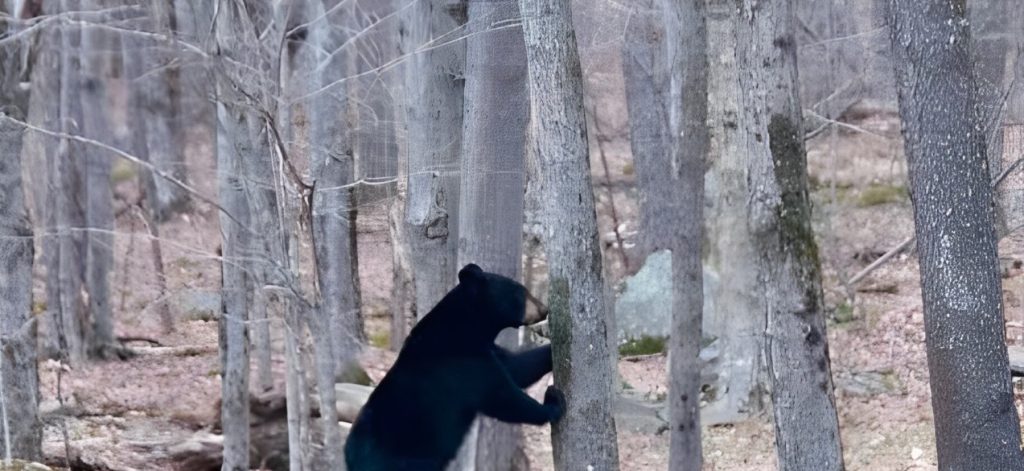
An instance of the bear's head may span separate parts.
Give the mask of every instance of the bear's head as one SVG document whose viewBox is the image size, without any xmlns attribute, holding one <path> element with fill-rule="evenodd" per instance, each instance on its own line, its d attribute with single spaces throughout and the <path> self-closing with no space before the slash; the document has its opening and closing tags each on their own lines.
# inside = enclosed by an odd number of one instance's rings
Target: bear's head
<svg viewBox="0 0 1024 471">
<path fill-rule="evenodd" d="M 546 318 L 548 309 L 529 293 L 523 285 L 507 277 L 484 271 L 476 264 L 468 264 L 460 270 L 458 276 L 459 282 L 411 331 L 403 349 L 403 355 L 419 355 L 458 351 L 477 351 L 491 348 L 496 337 L 503 329 L 536 323 Z"/>
<path fill-rule="evenodd" d="M 496 333 L 505 328 L 532 324 L 545 319 L 547 315 L 547 308 L 538 300 L 521 284 L 507 277 L 493 273 L 485 272 L 478 266 L 471 263 L 462 268 L 459 273 L 459 290 L 463 291 L 472 306 L 473 316 L 484 322 L 490 330 Z"/>
</svg>

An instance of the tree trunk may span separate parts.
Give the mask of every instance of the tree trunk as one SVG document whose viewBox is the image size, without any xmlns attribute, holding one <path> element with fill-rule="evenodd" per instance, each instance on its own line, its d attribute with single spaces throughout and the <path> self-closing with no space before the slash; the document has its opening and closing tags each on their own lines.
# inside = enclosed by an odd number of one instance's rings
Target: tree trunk
<svg viewBox="0 0 1024 471">
<path fill-rule="evenodd" d="M 392 253 L 392 285 L 390 305 L 390 317 L 389 348 L 396 352 L 400 350 L 408 333 L 410 316 L 415 316 L 415 287 L 412 275 L 411 253 L 405 221 L 408 183 L 408 171 L 407 158 L 409 151 L 406 89 L 405 84 L 407 72 L 411 59 L 406 48 L 410 46 L 415 50 L 416 45 L 405 44 L 410 22 L 407 15 L 421 13 L 417 11 L 407 12 L 401 9 L 408 4 L 403 0 L 392 0 L 390 6 L 397 22 L 389 32 L 394 35 L 387 43 L 393 50 L 394 57 L 405 57 L 404 62 L 389 71 L 387 82 L 391 99 L 396 154 L 395 169 L 396 182 L 394 195 L 388 200 L 388 224 Z"/>
<path fill-rule="evenodd" d="M 976 82 L 978 106 L 987 146 L 987 156 L 990 177 L 995 179 L 996 223 L 997 239 L 1024 226 L 1024 198 L 1019 183 L 1023 169 L 1010 170 L 1009 166 L 1022 157 L 1015 146 L 1019 146 L 1021 116 L 1024 111 L 1021 101 L 1024 94 L 1019 82 L 1024 79 L 1020 49 L 1024 44 L 1020 40 L 1024 16 L 1015 5 L 1001 1 L 981 1 L 968 4 L 968 17 L 971 24 L 971 46 L 970 51 Z M 1009 175 L 1003 175 L 1003 171 L 1009 171 Z"/>
<path fill-rule="evenodd" d="M 631 143 L 634 156 L 641 213 L 641 254 L 668 249 L 672 252 L 673 326 L 670 346 L 671 412 L 671 469 L 701 469 L 700 417 L 700 349 L 703 284 L 700 256 L 702 252 L 704 163 L 708 147 L 707 116 L 707 65 L 702 1 L 651 0 L 640 3 L 631 19 L 624 50 L 623 70 L 626 76 Z"/>
<path fill-rule="evenodd" d="M 703 295 L 702 257 L 704 178 L 705 164 L 709 146 L 707 83 L 708 66 L 704 0 L 662 0 L 664 4 L 668 64 L 670 72 L 668 112 L 671 146 L 658 167 L 672 179 L 658 202 L 662 226 L 674 228 L 663 241 L 664 247 L 672 250 L 673 318 L 669 349 L 670 379 L 670 470 L 700 470 L 702 466 L 700 422 L 701 364 L 700 360 Z"/>
<path fill-rule="evenodd" d="M 405 212 L 406 235 L 409 243 L 417 314 L 420 318 L 432 309 L 455 283 L 458 236 L 460 179 L 458 163 L 462 145 L 465 42 L 455 40 L 465 19 L 450 0 L 426 0 L 413 3 L 403 25 L 401 43 L 404 52 L 409 55 L 405 65 L 405 100 L 407 104 L 408 182 Z"/>
<path fill-rule="evenodd" d="M 583 82 L 568 0 L 521 0 L 529 72 L 528 79 L 532 109 L 536 118 L 536 138 L 538 142 L 538 160 L 545 193 L 544 224 L 550 231 L 545 244 L 549 266 L 550 291 L 549 300 L 555 382 L 565 393 L 567 408 L 561 420 L 552 427 L 555 469 L 618 470 L 618 458 L 615 424 L 612 415 L 614 371 L 610 359 L 605 310 L 606 301 L 593 191 L 591 184 L 583 100 Z"/>
<path fill-rule="evenodd" d="M 740 89 L 744 91 L 744 124 L 747 130 L 746 147 L 748 166 L 750 218 L 749 225 L 754 241 L 765 318 L 767 363 L 771 378 L 777 449 L 780 470 L 842 470 L 843 465 L 838 423 L 829 362 L 819 259 L 811 223 L 800 102 L 799 98 L 791 0 L 756 1 L 744 0 L 737 26 L 738 63 L 744 65 L 740 75 Z"/>
<path fill-rule="evenodd" d="M 666 216 L 675 217 L 675 214 L 664 214 L 667 204 L 672 198 L 662 192 L 674 188 L 672 174 L 665 171 L 672 145 L 669 111 L 671 98 L 670 69 L 666 39 L 666 24 L 663 0 L 639 0 L 631 13 L 623 44 L 623 69 L 630 128 L 630 142 L 636 174 L 637 200 L 640 212 L 640 227 L 637 253 L 645 257 L 656 250 L 669 248 L 665 242 L 675 228 L 659 218 Z"/>
<path fill-rule="evenodd" d="M 283 334 L 286 365 L 285 381 L 288 431 L 289 469 L 293 471 L 311 470 L 310 459 L 311 445 L 308 379 L 302 366 L 302 346 L 308 327 L 303 299 L 293 296 L 285 296 L 283 300 L 284 324 Z M 313 84 L 309 81 L 296 79 L 295 74 L 302 70 L 302 66 L 292 67 L 313 53 L 299 43 L 292 47 L 283 48 L 277 73 L 281 84 L 282 103 L 277 109 L 276 119 L 282 145 L 287 151 L 288 164 L 292 164 L 304 143 L 297 142 L 299 126 L 296 122 L 298 105 L 291 103 L 293 97 L 306 91 Z M 277 187 L 285 193 L 278 196 L 281 207 L 286 249 L 284 267 L 293 282 L 300 283 L 298 228 L 302 226 L 299 222 L 301 216 L 299 207 L 303 202 L 298 182 L 280 176 L 283 181 Z M 278 8 L 290 9 L 284 16 L 285 32 L 309 21 L 310 5 L 304 2 L 292 4 L 279 4 Z"/>
<path fill-rule="evenodd" d="M 970 36 L 964 1 L 948 0 L 922 3 L 905 0 L 889 0 L 888 9 L 902 127 L 908 164 L 921 276 L 929 370 L 939 469 L 1024 469 L 1019 422 L 1013 400 L 1006 349 L 1000 279 L 985 142 L 979 109 L 973 69 L 969 54 Z"/>
<path fill-rule="evenodd" d="M 409 315 L 416 312 L 414 283 L 412 277 L 412 265 L 409 258 L 409 248 L 404 220 L 404 210 L 406 194 L 400 182 L 395 198 L 391 203 L 388 212 L 388 220 L 392 246 L 392 263 L 391 320 L 389 342 L 389 348 L 397 353 L 401 348 L 407 336 L 409 328 Z M 405 171 L 400 169 L 398 177 L 399 182 L 406 178 Z"/>
<path fill-rule="evenodd" d="M 341 8 L 330 14 L 334 0 L 315 0 L 311 7 L 310 46 L 312 51 L 332 51 L 331 55 L 313 54 L 316 73 L 311 77 L 320 93 L 310 104 L 311 147 L 310 164 L 314 179 L 312 203 L 312 234 L 319 294 L 316 312 L 308 318 L 315 344 L 317 369 L 317 384 L 325 432 L 323 460 L 328 469 L 339 469 L 342 465 L 340 429 L 334 409 L 334 379 L 352 364 L 364 339 L 362 319 L 359 313 L 358 282 L 356 271 L 355 220 L 353 186 L 353 159 L 348 118 L 349 99 L 347 83 L 333 84 L 338 78 L 350 76 L 350 52 L 343 47 L 348 36 L 339 27 L 351 11 Z"/>
<path fill-rule="evenodd" d="M 222 282 L 222 310 L 220 324 L 219 344 L 221 349 L 222 387 L 221 417 L 224 437 L 224 470 L 237 471 L 248 470 L 249 426 L 249 304 L 253 283 L 245 267 L 245 261 L 251 247 L 250 216 L 246 201 L 245 181 L 241 178 L 243 159 L 252 156 L 245 114 L 221 101 L 218 105 L 217 156 L 219 202 L 230 215 L 222 214 L 220 218 L 223 241 Z M 218 83 L 218 95 L 221 100 L 227 100 L 224 92 L 228 84 Z M 217 22 L 230 21 L 228 17 Z"/>
<path fill-rule="evenodd" d="M 85 227 L 85 208 L 82 208 L 85 159 L 82 144 L 69 139 L 63 139 L 59 147 L 58 157 L 52 164 L 52 180 L 57 187 L 57 232 L 59 241 L 58 270 L 61 347 L 70 363 L 77 364 L 84 360 L 86 353 L 85 334 L 86 330 L 84 301 L 82 295 L 85 273 L 85 248 L 84 236 L 80 228 Z M 82 94 L 81 65 L 80 61 L 81 27 L 64 23 L 61 30 L 61 54 L 60 123 L 62 132 L 66 134 L 82 134 L 79 125 L 82 121 L 82 103 L 79 98 Z M 60 11 L 69 11 L 78 7 L 72 2 L 64 0 Z"/>
<path fill-rule="evenodd" d="M 220 213 L 223 252 L 222 271 L 222 309 L 219 336 L 222 376 L 221 421 L 224 437 L 224 459 L 222 469 L 226 471 L 249 470 L 249 363 L 249 312 L 253 283 L 247 261 L 253 249 L 253 220 L 247 201 L 249 183 L 245 177 L 245 160 L 258 158 L 253 130 L 258 129 L 258 120 L 246 105 L 247 97 L 258 96 L 253 90 L 242 87 L 252 85 L 226 61 L 221 61 L 216 78 L 217 108 L 217 164 L 219 200 L 225 211 Z M 229 0 L 220 0 L 216 7 L 215 42 L 214 49 L 238 64 L 253 65 L 259 56 L 256 37 L 248 12 L 240 3 Z"/>
<path fill-rule="evenodd" d="M 976 0 L 967 5 L 969 10 L 967 16 L 971 24 L 970 52 L 975 80 L 979 115 L 987 145 L 989 169 L 994 177 L 1000 172 L 1002 152 L 1002 121 L 1006 83 L 1013 78 L 1007 76 L 1007 54 L 1010 50 L 1011 36 L 1015 43 L 1019 36 L 1010 30 L 1011 10 L 1016 8 L 1008 2 L 997 0 Z"/>
<path fill-rule="evenodd" d="M 252 236 L 252 252 L 247 266 L 254 283 L 250 308 L 252 342 L 251 347 L 255 355 L 258 373 L 257 386 L 259 391 L 270 391 L 273 387 L 269 306 L 272 300 L 278 298 L 268 291 L 267 286 L 296 286 L 288 272 L 286 229 L 281 219 L 281 196 L 278 191 L 281 186 L 276 170 L 280 168 L 274 160 L 265 126 L 262 119 L 249 115 L 254 122 L 250 124 L 249 138 L 253 147 L 252 153 L 244 157 L 241 168 L 246 187 L 246 201 L 253 228 L 259 228 Z"/>
<path fill-rule="evenodd" d="M 37 328 L 33 315 L 32 296 L 34 243 L 31 223 L 28 217 L 22 181 L 21 153 L 24 128 L 9 119 L 0 119 L 0 226 L 0 263 L 3 275 L 0 279 L 0 431 L 0 457 L 8 464 L 12 458 L 31 460 L 41 460 L 42 426 L 38 416 L 39 386 L 37 370 L 36 336 Z M 20 91 L 19 82 L 24 80 L 24 71 L 20 64 L 22 48 L 28 44 L 18 42 L 0 48 L 0 107 L 4 115 L 24 121 L 29 97 Z M 0 35 L 16 32 L 16 23 L 8 22 L 0 28 Z M 0 1 L 0 12 L 13 12 L 8 3 Z"/>
<path fill-rule="evenodd" d="M 158 44 L 139 37 L 134 31 L 120 35 L 122 64 L 122 78 L 127 85 L 128 97 L 127 113 L 131 122 L 147 124 L 134 127 L 121 146 L 137 157 L 184 181 L 184 172 L 176 173 L 170 168 L 161 167 L 153 159 L 147 143 L 149 139 L 149 126 L 168 119 L 167 113 L 172 112 L 168 106 L 157 116 L 147 116 L 147 100 L 146 87 L 142 85 L 166 76 L 165 72 L 149 70 L 152 66 L 147 67 L 144 53 L 158 54 L 153 51 Z M 163 179 L 145 168 L 140 167 L 139 187 L 144 189 L 143 211 L 146 213 L 143 218 L 152 238 L 150 245 L 153 263 L 155 268 L 154 277 L 159 290 L 159 296 L 164 297 L 167 291 L 159 227 L 155 222 L 162 218 L 156 197 L 156 181 L 160 181 L 162 185 L 167 186 Z M 159 308 L 162 328 L 165 333 L 173 332 L 174 327 L 168 303 L 160 303 Z M 176 139 L 165 141 L 168 146 L 179 145 Z M 161 126 L 154 132 L 158 132 L 165 126 Z M 168 30 L 160 34 L 170 34 Z M 144 22 L 144 26 L 149 26 L 148 22 Z"/>
<path fill-rule="evenodd" d="M 358 289 L 359 284 L 356 268 L 356 254 L 353 153 L 347 117 L 349 107 L 347 82 L 334 84 L 339 78 L 350 76 L 349 50 L 339 50 L 345 43 L 347 34 L 341 26 L 350 14 L 348 9 L 340 8 L 311 25 L 311 40 L 314 50 L 333 51 L 331 56 L 320 55 L 316 57 L 317 73 L 313 79 L 321 93 L 314 97 L 310 105 L 311 145 L 310 165 L 314 183 L 312 208 L 313 220 L 312 226 L 318 285 L 320 292 L 321 314 L 328 323 L 324 332 L 329 334 L 336 374 L 340 374 L 346 368 L 365 341 Z M 330 11 L 338 0 L 326 0 L 312 11 Z M 312 18 L 319 18 L 321 14 L 313 13 Z"/>
<path fill-rule="evenodd" d="M 41 262 L 45 268 L 45 291 L 46 309 L 40 320 L 40 357 L 56 359 L 60 357 L 61 290 L 60 285 L 60 239 L 57 230 L 60 211 L 59 202 L 63 189 L 57 177 L 59 139 L 39 133 L 31 133 L 24 136 L 30 174 L 43 176 L 44 180 L 33 185 L 36 221 L 43 226 L 42 251 Z M 28 120 L 31 125 L 53 131 L 61 130 L 60 118 L 61 108 L 61 39 L 59 27 L 46 27 L 41 30 L 31 74 L 30 94 Z M 44 14 L 59 13 L 59 4 L 49 2 L 44 9 Z"/>
<path fill-rule="evenodd" d="M 173 6 L 171 0 L 157 0 L 149 10 L 151 30 L 157 34 L 168 38 L 147 42 L 152 46 L 148 54 L 142 56 L 145 74 L 139 87 L 149 162 L 155 167 L 182 182 L 188 182 L 183 150 L 180 142 L 174 91 L 177 79 L 177 71 L 171 63 L 174 58 L 171 53 L 174 43 L 172 38 Z M 156 220 L 165 221 L 172 213 L 184 210 L 188 203 L 188 195 L 181 187 L 147 171 L 147 196 L 151 202 L 151 210 Z"/>
<path fill-rule="evenodd" d="M 113 161 L 108 151 L 93 145 L 83 147 L 85 158 L 85 219 L 87 231 L 85 238 L 86 259 L 86 273 L 85 280 L 89 306 L 88 311 L 91 324 L 87 328 L 87 347 L 90 356 L 103 358 L 107 356 L 114 341 L 109 275 L 113 267 L 113 195 L 110 176 Z M 114 143 L 108 121 L 109 108 L 107 104 L 107 83 L 110 73 L 111 33 L 100 28 L 83 28 L 81 41 L 82 71 L 81 105 L 83 112 L 83 134 L 86 138 L 105 143 Z M 97 0 L 90 0 L 82 4 L 85 10 L 99 10 L 101 6 Z"/>
<path fill-rule="evenodd" d="M 764 392 L 763 357 L 764 322 L 759 305 L 757 272 L 748 265 L 756 257 L 751 233 L 747 224 L 749 208 L 740 202 L 746 201 L 748 188 L 745 152 L 741 150 L 744 129 L 738 125 L 740 108 L 739 71 L 736 60 L 736 3 L 731 0 L 709 0 L 707 8 L 708 54 L 709 59 L 708 102 L 710 142 L 707 174 L 705 180 L 705 247 L 704 269 L 709 285 L 702 328 L 704 337 L 718 339 L 720 357 L 705 369 L 705 377 L 714 377 L 704 399 L 709 403 L 702 408 L 702 421 L 707 425 L 736 422 L 757 415 L 763 408 Z"/>
<path fill-rule="evenodd" d="M 502 27 L 505 23 L 520 18 L 516 0 L 469 0 L 468 5 L 469 36 L 466 47 L 465 117 L 463 131 L 461 167 L 463 176 L 459 198 L 458 267 L 474 262 L 487 270 L 515 279 L 521 279 L 525 175 L 526 129 L 529 119 L 529 105 L 526 84 L 526 56 L 521 27 Z M 510 470 L 515 468 L 517 452 L 522 453 L 523 435 L 520 427 L 481 417 L 477 422 L 477 450 L 472 452 L 472 438 L 463 443 L 464 451 L 480 470 Z M 518 347 L 518 334 L 509 328 L 498 336 L 497 343 L 507 348 Z"/>
<path fill-rule="evenodd" d="M 401 73 L 392 66 L 397 58 L 399 35 L 399 22 L 390 18 L 398 14 L 393 0 L 354 0 L 352 8 L 351 30 L 359 33 L 350 46 L 354 73 L 359 74 L 355 80 L 350 81 L 350 96 L 355 97 L 360 105 L 352 108 L 359 119 L 350 127 L 354 152 L 356 178 L 371 183 L 358 185 L 356 193 L 356 200 L 359 207 L 387 205 L 394 197 L 397 188 L 396 181 L 399 159 L 395 110 L 397 94 L 393 82 L 402 80 Z M 405 7 L 408 2 L 396 8 Z"/>
</svg>

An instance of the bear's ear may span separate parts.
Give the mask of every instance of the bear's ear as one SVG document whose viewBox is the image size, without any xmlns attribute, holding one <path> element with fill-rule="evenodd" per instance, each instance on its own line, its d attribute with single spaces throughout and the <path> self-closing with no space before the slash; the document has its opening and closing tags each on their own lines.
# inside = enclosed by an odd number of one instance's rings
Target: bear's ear
<svg viewBox="0 0 1024 471">
<path fill-rule="evenodd" d="M 477 281 L 483 278 L 484 273 L 482 269 L 475 264 L 470 263 L 463 267 L 458 274 L 459 282 L 462 283 L 468 283 L 472 281 Z"/>
</svg>

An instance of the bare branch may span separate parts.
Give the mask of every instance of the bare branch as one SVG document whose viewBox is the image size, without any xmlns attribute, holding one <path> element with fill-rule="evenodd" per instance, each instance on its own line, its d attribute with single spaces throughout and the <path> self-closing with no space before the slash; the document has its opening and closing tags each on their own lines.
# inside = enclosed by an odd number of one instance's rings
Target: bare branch
<svg viewBox="0 0 1024 471">
<path fill-rule="evenodd" d="M 828 123 L 879 138 L 884 140 L 888 140 L 892 138 L 886 136 L 855 125 L 828 118 L 810 109 L 804 109 L 804 112 L 813 116 L 817 119 L 819 119 Z"/>
<path fill-rule="evenodd" d="M 202 201 L 207 203 L 216 208 L 230 219 L 241 226 L 246 227 L 217 202 L 207 197 L 189 185 L 170 174 L 137 157 L 122 150 L 99 141 L 72 134 L 44 129 L 0 112 L 0 119 L 5 119 L 22 126 L 29 130 L 34 131 L 52 137 L 71 140 L 78 142 L 95 146 L 112 152 L 129 161 L 145 168 L 154 174 L 179 187 Z"/>
</svg>

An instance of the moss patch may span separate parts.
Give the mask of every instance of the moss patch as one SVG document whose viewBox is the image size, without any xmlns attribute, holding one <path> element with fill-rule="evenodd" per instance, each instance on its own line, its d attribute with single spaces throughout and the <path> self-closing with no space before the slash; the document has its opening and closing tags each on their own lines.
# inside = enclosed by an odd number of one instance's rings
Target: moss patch
<svg viewBox="0 0 1024 471">
<path fill-rule="evenodd" d="M 390 334 L 387 330 L 371 334 L 369 338 L 369 343 L 373 346 L 379 348 L 389 348 L 390 344 Z"/>
<path fill-rule="evenodd" d="M 629 339 L 623 344 L 619 346 L 619 352 L 621 356 L 626 356 L 647 355 L 651 354 L 662 353 L 666 351 L 666 337 L 661 337 L 643 336 L 637 339 Z"/>
<path fill-rule="evenodd" d="M 137 169 L 135 164 L 123 159 L 117 159 L 112 166 L 110 178 L 112 183 L 116 184 L 133 179 L 137 176 Z"/>
<path fill-rule="evenodd" d="M 367 386 L 372 386 L 372 380 L 368 374 L 357 361 L 350 361 L 345 363 L 341 369 L 341 374 L 335 379 L 340 383 L 349 383 Z"/>
<path fill-rule="evenodd" d="M 548 295 L 550 336 L 553 354 L 554 371 L 556 375 L 556 382 L 567 380 L 570 376 L 572 366 L 569 356 L 569 351 L 572 340 L 572 327 L 570 307 L 570 288 L 567 278 L 554 276 L 550 280 L 550 286 Z"/>
<path fill-rule="evenodd" d="M 872 184 L 861 192 L 856 204 L 860 207 L 868 207 L 891 203 L 901 202 L 908 198 L 907 189 L 901 185 L 876 185 Z"/>
<path fill-rule="evenodd" d="M 841 303 L 837 305 L 834 311 L 834 319 L 837 324 L 845 324 L 853 321 L 855 317 L 854 316 L 854 310 L 853 306 L 847 303 Z"/>
<path fill-rule="evenodd" d="M 779 187 L 781 202 L 777 209 L 777 216 L 779 223 L 779 241 L 785 252 L 793 256 L 802 284 L 805 288 L 804 298 L 804 313 L 817 313 L 820 307 L 820 262 L 818 250 L 811 224 L 811 208 L 809 200 L 805 150 L 799 126 L 788 117 L 780 114 L 773 114 L 768 127 L 769 135 L 769 146 L 773 161 L 776 181 Z"/>
</svg>

